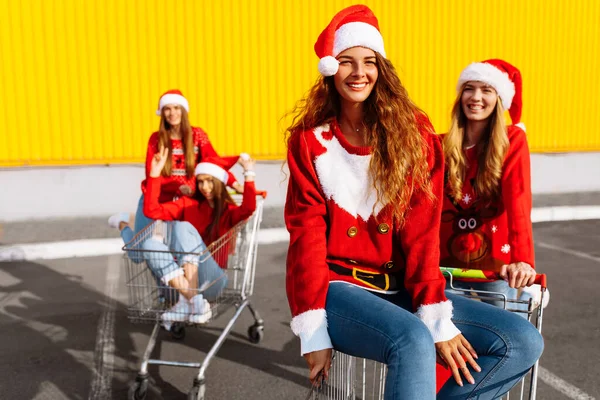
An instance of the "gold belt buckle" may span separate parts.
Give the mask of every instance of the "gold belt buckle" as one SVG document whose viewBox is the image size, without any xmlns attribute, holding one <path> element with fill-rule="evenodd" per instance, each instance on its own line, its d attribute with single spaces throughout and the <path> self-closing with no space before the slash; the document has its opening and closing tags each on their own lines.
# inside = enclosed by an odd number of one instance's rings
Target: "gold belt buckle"
<svg viewBox="0 0 600 400">
<path fill-rule="evenodd" d="M 389 275 L 385 273 L 381 274 L 374 273 L 370 271 L 362 270 L 358 268 L 353 268 L 352 273 L 353 278 L 357 280 L 374 289 L 385 290 L 387 291 L 389 289 L 390 283 Z M 363 278 L 370 278 L 374 281 L 377 276 L 383 276 L 385 279 L 385 287 L 381 287 L 373 284 Z M 363 274 L 362 278 L 358 276 L 358 272 L 359 273 Z"/>
</svg>

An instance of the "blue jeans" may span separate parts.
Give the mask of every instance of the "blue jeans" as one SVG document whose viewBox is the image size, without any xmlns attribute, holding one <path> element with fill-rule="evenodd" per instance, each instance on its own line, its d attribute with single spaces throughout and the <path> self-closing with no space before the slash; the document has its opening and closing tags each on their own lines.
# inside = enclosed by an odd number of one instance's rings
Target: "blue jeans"
<svg viewBox="0 0 600 400">
<path fill-rule="evenodd" d="M 435 373 L 436 353 L 433 340 L 427 328 L 411 311 L 411 299 L 406 291 L 391 295 L 374 293 L 358 287 L 339 282 L 332 282 L 329 287 L 326 305 L 329 334 L 335 349 L 354 356 L 375 360 L 389 366 L 385 386 L 385 400 L 423 400 L 436 399 Z M 544 341 L 532 324 L 514 314 L 490 305 L 447 293 L 454 306 L 454 323 L 475 349 L 479 357 L 477 361 L 483 371 L 478 373 L 471 369 L 476 385 L 470 384 L 464 380 L 464 386 L 460 388 L 452 378 L 446 383 L 438 394 L 438 399 L 465 399 L 469 398 L 488 399 L 499 398 L 517 383 L 541 355 Z"/>
<path fill-rule="evenodd" d="M 501 280 L 486 282 L 479 282 L 461 281 L 454 279 L 452 283 L 454 288 L 478 291 L 480 290 L 498 293 L 505 294 L 507 300 L 514 300 L 519 299 L 518 290 L 510 287 L 506 281 Z M 524 304 L 511 302 L 506 302 L 506 309 L 524 311 L 522 312 L 515 313 L 527 319 L 528 304 Z M 491 299 L 482 299 L 483 302 L 502 308 L 504 308 L 504 298 L 500 296 L 488 295 Z M 448 280 L 446 287 L 447 291 L 456 294 L 464 294 L 465 292 L 458 290 L 452 290 Z M 520 298 L 523 300 L 528 300 L 532 296 L 527 295 L 526 298 Z"/>
<path fill-rule="evenodd" d="M 206 250 L 206 246 L 198 232 L 189 222 L 181 221 L 174 221 L 170 237 L 170 243 L 166 244 L 161 241 L 151 238 L 142 242 L 143 256 L 152 272 L 157 279 L 161 279 L 167 275 L 179 269 L 187 262 L 198 266 L 198 289 L 204 285 L 210 285 L 200 293 L 209 301 L 214 301 L 227 284 L 227 277 L 225 273 L 212 257 L 198 254 Z M 163 282 L 163 286 L 167 286 L 168 282 Z"/>
<path fill-rule="evenodd" d="M 136 234 L 142 230 L 147 226 L 155 220 L 146 217 L 143 212 L 144 197 L 143 193 L 138 201 L 138 205 L 135 216 L 134 228 L 133 230 L 128 226 L 121 230 L 120 234 L 125 244 L 128 244 L 133 238 Z M 139 263 L 145 260 L 141 252 L 132 251 L 128 251 L 127 254 L 130 259 L 135 263 Z"/>
</svg>

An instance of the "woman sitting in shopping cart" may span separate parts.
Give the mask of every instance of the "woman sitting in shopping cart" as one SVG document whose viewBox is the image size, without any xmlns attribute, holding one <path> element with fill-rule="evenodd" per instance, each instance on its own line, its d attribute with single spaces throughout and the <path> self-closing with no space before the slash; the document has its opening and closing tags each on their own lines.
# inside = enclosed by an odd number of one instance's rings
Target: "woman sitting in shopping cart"
<svg viewBox="0 0 600 400">
<path fill-rule="evenodd" d="M 529 298 L 534 291 L 529 288 L 536 278 L 531 217 L 532 201 L 530 170 L 530 157 L 524 125 L 520 122 L 522 109 L 522 78 L 519 70 L 507 62 L 496 58 L 468 65 L 461 73 L 456 87 L 458 94 L 453 106 L 451 128 L 442 140 L 446 163 L 446 179 L 440 236 L 440 266 L 462 269 L 483 270 L 479 276 L 460 280 L 453 279 L 453 287 L 467 290 L 483 290 L 505 295 L 508 300 L 517 300 L 517 289 L 523 288 L 521 299 Z M 483 301 L 499 306 L 504 306 L 503 297 L 492 297 Z M 527 310 L 527 305 L 511 302 L 507 308 Z M 510 126 L 505 125 L 504 110 L 509 112 L 512 122 Z"/>
<path fill-rule="evenodd" d="M 153 219 L 175 222 L 165 245 L 164 238 L 151 238 L 142 242 L 143 255 L 154 275 L 167 285 L 176 290 L 179 294 L 177 303 L 161 315 L 165 322 L 186 321 L 201 323 L 208 321 L 211 317 L 209 301 L 213 301 L 227 284 L 226 274 L 211 256 L 203 253 L 209 245 L 237 224 L 251 216 L 256 209 L 255 173 L 253 169 L 255 161 L 245 154 L 240 157 L 209 158 L 197 165 L 195 171 L 198 191 L 193 197 L 185 196 L 170 202 L 160 203 L 161 186 L 160 175 L 169 156 L 169 150 L 162 146 L 152 160 L 144 200 L 144 214 Z M 231 198 L 226 189 L 229 170 L 237 161 L 243 167 L 245 179 L 242 204 L 238 207 Z"/>
<path fill-rule="evenodd" d="M 292 315 L 291 329 L 301 340 L 301 351 L 309 366 L 311 380 L 315 381 L 321 372 L 328 376 L 333 348 L 344 353 L 385 363 L 388 367 L 384 399 L 427 400 L 436 398 L 436 353 L 451 369 L 454 377 L 441 388 L 439 398 L 496 398 L 507 392 L 540 357 L 543 346 L 542 338 L 532 324 L 507 311 L 445 292 L 445 280 L 439 269 L 439 230 L 443 197 L 444 163 L 441 143 L 426 116 L 410 99 L 385 52 L 376 16 L 365 6 L 357 5 L 340 11 L 321 34 L 313 48 L 320 58 L 319 69 L 322 75 L 297 108 L 294 123 L 288 130 L 289 187 L 284 211 L 290 242 L 287 260 L 287 293 Z"/>
<path fill-rule="evenodd" d="M 218 157 L 206 133 L 200 128 L 191 126 L 188 115 L 189 109 L 189 102 L 179 90 L 169 90 L 160 97 L 159 104 L 156 114 L 160 117 L 159 130 L 151 135 L 148 141 L 146 157 L 146 179 L 141 183 L 142 191 L 135 215 L 135 221 L 133 229 L 129 226 L 129 213 L 123 212 L 112 215 L 108 220 L 109 225 L 119 230 L 125 244 L 129 243 L 135 235 L 152 222 L 152 218 L 144 214 L 143 209 L 145 189 L 148 181 L 152 159 L 159 150 L 160 146 L 170 149 L 170 158 L 166 160 L 165 166 L 161 172 L 161 191 L 159 199 L 161 203 L 174 200 L 184 196 L 193 196 L 196 188 L 194 169 L 198 163 L 209 157 Z M 241 193 L 243 189 L 232 174 L 228 174 L 227 184 Z M 140 262 L 142 258 L 140 252 L 129 251 L 128 256 L 135 262 Z"/>
</svg>

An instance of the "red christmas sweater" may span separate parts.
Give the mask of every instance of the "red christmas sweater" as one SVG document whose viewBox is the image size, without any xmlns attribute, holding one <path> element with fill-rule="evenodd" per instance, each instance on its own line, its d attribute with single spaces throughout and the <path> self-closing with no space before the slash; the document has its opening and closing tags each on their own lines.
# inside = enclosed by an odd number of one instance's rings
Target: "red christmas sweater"
<svg viewBox="0 0 600 400">
<path fill-rule="evenodd" d="M 178 139 L 171 139 L 172 145 L 172 171 L 171 176 L 160 178 L 162 186 L 159 202 L 163 203 L 174 199 L 183 196 L 179 189 L 181 185 L 188 185 L 194 194 L 196 190 L 196 180 L 195 176 L 189 177 L 187 175 L 182 141 Z M 200 162 L 208 157 L 219 157 L 211 144 L 207 135 L 201 128 L 196 127 L 192 127 L 194 138 L 194 152 L 196 155 L 196 163 L 194 167 Z M 155 154 L 159 152 L 158 145 L 158 138 L 159 132 L 154 132 L 149 139 L 146 157 L 146 178 L 142 183 L 142 191 L 144 194 L 149 176 L 151 166 L 151 162 Z M 235 177 L 229 172 L 228 186 L 232 186 L 236 181 Z"/>
<path fill-rule="evenodd" d="M 429 329 L 436 342 L 452 339 L 459 332 L 451 320 L 453 304 L 444 295 L 445 281 L 439 269 L 439 231 L 443 186 L 443 154 L 439 138 L 426 130 L 432 125 L 424 117 L 422 132 L 428 144 L 427 156 L 431 174 L 432 187 L 438 201 L 430 202 L 419 191 L 413 195 L 403 229 L 393 223 L 387 206 L 375 205 L 376 193 L 372 186 L 368 171 L 372 148 L 352 146 L 341 132 L 335 119 L 329 124 L 294 134 L 289 142 L 288 159 L 290 174 L 287 198 L 284 211 L 286 226 L 291 235 L 287 259 L 286 290 L 293 318 L 291 324 L 292 331 L 301 338 L 302 354 L 332 347 L 327 331 L 325 304 L 329 281 L 341 281 L 378 292 L 394 293 L 403 285 L 412 297 L 414 310 Z"/>
<path fill-rule="evenodd" d="M 531 218 L 532 201 L 530 167 L 530 155 L 525 132 L 519 127 L 512 125 L 507 128 L 510 146 L 503 163 L 499 198 L 491 203 L 482 203 L 475 192 L 473 186 L 479 165 L 475 148 L 467 149 L 465 153 L 468 163 L 468 169 L 462 191 L 462 199 L 457 203 L 452 200 L 447 189 L 444 199 L 440 237 L 441 266 L 469 269 L 478 269 L 498 272 L 503 265 L 518 262 L 525 262 L 534 267 L 534 249 Z"/>
<path fill-rule="evenodd" d="M 207 246 L 218 238 L 210 238 L 207 229 L 213 219 L 213 209 L 205 198 L 199 199 L 183 196 L 174 201 L 163 203 L 159 202 L 161 191 L 161 178 L 147 178 L 146 191 L 144 199 L 144 213 L 147 217 L 158 220 L 178 220 L 190 222 L 195 227 Z M 233 204 L 227 204 L 222 213 L 219 226 L 218 237 L 222 236 L 230 229 L 240 222 L 250 217 L 256 209 L 256 194 L 254 182 L 245 182 L 242 203 L 240 206 Z"/>
</svg>

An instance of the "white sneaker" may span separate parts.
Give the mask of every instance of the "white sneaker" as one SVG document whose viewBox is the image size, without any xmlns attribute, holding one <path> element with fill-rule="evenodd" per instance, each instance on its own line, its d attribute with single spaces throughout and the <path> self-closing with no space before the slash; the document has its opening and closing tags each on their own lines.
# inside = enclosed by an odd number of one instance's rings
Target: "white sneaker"
<svg viewBox="0 0 600 400">
<path fill-rule="evenodd" d="M 120 222 L 124 222 L 129 223 L 129 213 L 124 212 L 120 212 L 109 217 L 108 221 L 108 225 L 114 228 L 119 229 Z"/>
<path fill-rule="evenodd" d="M 162 321 L 171 322 L 182 322 L 187 320 L 191 312 L 192 308 L 190 302 L 183 296 L 179 294 L 179 301 L 172 307 L 164 312 L 161 316 Z"/>
<path fill-rule="evenodd" d="M 211 319 L 212 315 L 210 304 L 207 300 L 203 298 L 202 294 L 198 294 L 190 300 L 191 306 L 191 314 L 189 317 L 189 322 L 193 323 L 202 324 L 207 322 Z"/>
</svg>

